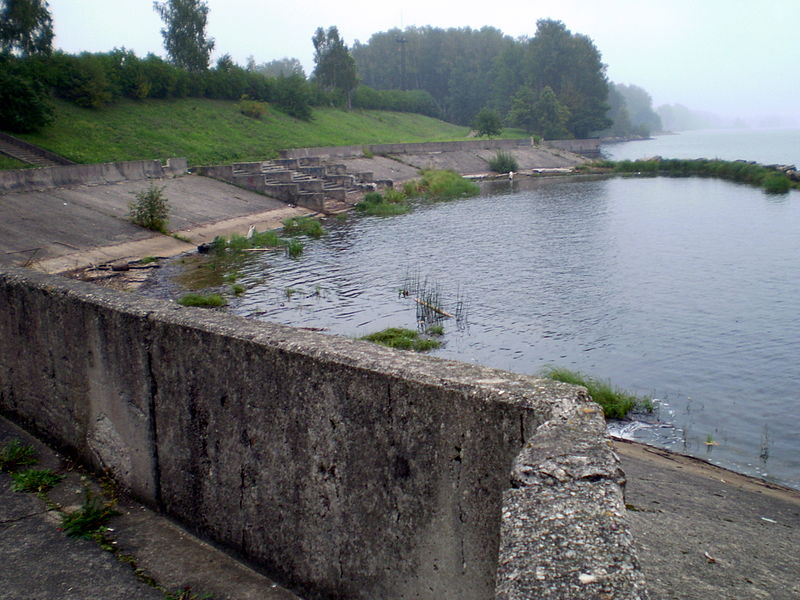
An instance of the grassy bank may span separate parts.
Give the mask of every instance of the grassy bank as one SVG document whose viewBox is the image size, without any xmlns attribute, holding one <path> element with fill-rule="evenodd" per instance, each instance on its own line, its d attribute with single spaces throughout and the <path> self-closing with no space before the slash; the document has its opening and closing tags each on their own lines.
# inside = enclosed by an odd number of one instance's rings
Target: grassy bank
<svg viewBox="0 0 800 600">
<path fill-rule="evenodd" d="M 53 124 L 35 134 L 20 135 L 26 140 L 81 163 L 176 157 L 186 157 L 192 165 L 254 160 L 274 157 L 279 149 L 298 147 L 455 140 L 465 139 L 469 129 L 417 114 L 360 110 L 314 109 L 312 122 L 303 122 L 269 106 L 262 120 L 242 115 L 237 102 L 190 98 L 178 100 L 121 101 L 110 107 L 99 109 L 84 109 L 62 101 L 56 102 L 56 118 Z"/>
<path fill-rule="evenodd" d="M 767 193 L 787 193 L 791 188 L 800 189 L 800 182 L 791 180 L 785 173 L 772 167 L 744 161 L 728 161 L 717 159 L 661 159 L 657 158 L 648 160 L 598 161 L 580 170 L 596 170 L 621 174 L 656 175 L 679 177 L 696 176 L 717 178 L 762 187 Z"/>
</svg>

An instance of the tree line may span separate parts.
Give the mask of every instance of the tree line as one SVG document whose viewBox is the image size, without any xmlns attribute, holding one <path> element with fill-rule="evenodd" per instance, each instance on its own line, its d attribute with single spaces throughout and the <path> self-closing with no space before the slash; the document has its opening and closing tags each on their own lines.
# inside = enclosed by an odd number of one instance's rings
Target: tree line
<svg viewBox="0 0 800 600">
<path fill-rule="evenodd" d="M 210 68 L 210 57 L 216 42 L 206 34 L 208 10 L 205 0 L 165 0 L 152 3 L 165 25 L 161 31 L 168 60 L 149 53 L 144 59 L 123 48 L 104 53 L 69 54 L 52 51 L 52 20 L 45 0 L 0 0 L 0 127 L 14 131 L 32 130 L 47 124 L 53 116 L 52 95 L 88 108 L 102 107 L 121 99 L 200 97 L 268 102 L 299 120 L 312 118 L 312 105 L 416 112 L 464 125 L 476 125 L 480 132 L 495 136 L 505 123 L 546 138 L 585 137 L 600 133 L 614 135 L 644 135 L 661 127 L 644 89 L 609 83 L 599 52 L 589 37 L 570 32 L 562 22 L 546 19 L 538 21 L 535 36 L 513 39 L 492 27 L 445 29 L 431 27 L 396 29 L 374 34 L 366 44 L 356 42 L 350 50 L 336 27 L 318 28 L 312 37 L 315 69 L 307 80 L 298 59 L 284 59 L 258 65 L 252 57 L 241 67 L 225 54 Z"/>
<path fill-rule="evenodd" d="M 646 107 L 641 107 L 635 91 L 623 90 L 608 81 L 601 56 L 591 39 L 584 35 L 573 33 L 560 21 L 545 19 L 538 21 L 534 36 L 515 39 L 490 26 L 479 29 L 463 28 L 408 27 L 404 30 L 394 29 L 374 34 L 366 43 L 355 43 L 352 52 L 363 84 L 380 89 L 423 89 L 431 94 L 445 120 L 466 125 L 474 123 L 475 116 L 479 114 L 485 119 L 489 110 L 502 122 L 548 138 L 561 137 L 586 137 L 593 134 L 610 134 L 614 123 L 619 122 L 615 135 L 630 135 L 659 130 L 660 125 L 647 97 Z"/>
</svg>

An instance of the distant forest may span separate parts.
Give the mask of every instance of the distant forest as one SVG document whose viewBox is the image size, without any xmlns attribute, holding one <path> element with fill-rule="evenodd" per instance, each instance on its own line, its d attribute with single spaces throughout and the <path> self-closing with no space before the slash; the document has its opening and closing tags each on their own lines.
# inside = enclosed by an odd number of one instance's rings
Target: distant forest
<svg viewBox="0 0 800 600">
<path fill-rule="evenodd" d="M 365 43 L 355 42 L 352 52 L 361 82 L 368 87 L 383 90 L 423 90 L 431 95 L 442 119 L 469 126 L 478 112 L 485 108 L 496 111 L 508 125 L 517 126 L 546 137 L 585 137 L 598 134 L 619 136 L 644 135 L 661 130 L 660 117 L 653 111 L 651 97 L 640 87 L 609 83 L 599 52 L 589 37 L 570 32 L 561 21 L 539 20 L 535 36 L 514 39 L 495 28 L 456 28 L 412 27 L 376 33 Z"/>
<path fill-rule="evenodd" d="M 47 3 L 40 0 L 0 0 L 0 129 L 19 132 L 34 131 L 50 123 L 54 116 L 53 96 L 87 108 L 98 109 L 124 99 L 199 97 L 239 100 L 241 113 L 259 119 L 266 111 L 264 103 L 270 103 L 296 119 L 313 119 L 312 106 L 377 109 L 419 113 L 477 129 L 479 135 L 500 135 L 503 126 L 517 127 L 545 139 L 590 137 L 595 135 L 642 136 L 663 129 L 647 92 L 637 86 L 609 83 L 600 54 L 590 37 L 569 31 L 561 21 L 539 19 L 534 37 L 513 38 L 496 29 L 413 27 L 376 33 L 365 43 L 356 42 L 350 50 L 336 27 L 318 28 L 310 39 L 314 49 L 314 72 L 307 78 L 298 60 L 285 58 L 258 65 L 252 56 L 244 67 L 235 63 L 227 53 L 218 58 L 214 67 L 209 64 L 215 41 L 204 34 L 209 10 L 203 0 L 169 0 L 153 3 L 165 26 L 161 31 L 168 59 L 149 54 L 144 59 L 121 47 L 107 52 L 72 55 L 52 50 L 53 26 Z"/>
</svg>

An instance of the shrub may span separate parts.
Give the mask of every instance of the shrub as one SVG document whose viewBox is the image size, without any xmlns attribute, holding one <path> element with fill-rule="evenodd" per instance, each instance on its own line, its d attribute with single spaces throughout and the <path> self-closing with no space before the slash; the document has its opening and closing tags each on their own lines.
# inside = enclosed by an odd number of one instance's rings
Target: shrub
<svg viewBox="0 0 800 600">
<path fill-rule="evenodd" d="M 403 182 L 403 191 L 404 195 L 408 198 L 413 198 L 418 197 L 421 195 L 418 182 L 414 180 Z"/>
<path fill-rule="evenodd" d="M 477 132 L 477 135 L 490 137 L 502 134 L 502 120 L 498 112 L 489 108 L 483 108 L 475 117 L 473 127 Z"/>
<path fill-rule="evenodd" d="M 501 174 L 519 170 L 518 162 L 512 154 L 506 152 L 498 151 L 494 158 L 489 161 L 489 165 L 491 170 Z"/>
<path fill-rule="evenodd" d="M 136 200 L 129 205 L 129 215 L 132 222 L 143 227 L 166 234 L 169 211 L 168 200 L 164 197 L 163 192 L 164 188 L 151 184 L 147 190 L 136 193 Z"/>
<path fill-rule="evenodd" d="M 191 293 L 181 297 L 177 302 L 183 306 L 203 307 L 204 308 L 219 307 L 227 304 L 224 298 L 218 294 L 209 294 L 207 295 Z"/>
<path fill-rule="evenodd" d="M 7 57 L 0 57 L 0 129 L 21 133 L 32 132 L 50 124 L 53 119 L 53 107 L 50 100 L 50 95 L 46 88 L 36 79 L 19 72 L 15 69 L 11 59 Z"/>
<path fill-rule="evenodd" d="M 265 103 L 249 99 L 247 96 L 243 96 L 238 105 L 239 112 L 246 116 L 260 120 L 267 112 L 267 104 Z"/>
</svg>

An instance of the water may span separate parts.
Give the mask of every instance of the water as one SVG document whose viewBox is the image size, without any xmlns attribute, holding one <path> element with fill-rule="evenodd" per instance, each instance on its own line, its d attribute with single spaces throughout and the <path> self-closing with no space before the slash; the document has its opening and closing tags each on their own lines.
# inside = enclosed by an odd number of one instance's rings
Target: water
<svg viewBox="0 0 800 600">
<path fill-rule="evenodd" d="M 445 346 L 433 354 L 534 375 L 547 365 L 568 367 L 608 380 L 623 388 L 658 399 L 657 420 L 616 425 L 619 432 L 636 439 L 695 454 L 737 470 L 800 488 L 800 448 L 793 418 L 800 405 L 800 319 L 800 193 L 771 197 L 757 189 L 712 179 L 644 179 L 560 180 L 501 183 L 501 194 L 441 204 L 422 204 L 411 214 L 390 218 L 351 218 L 347 223 L 328 223 L 330 234 L 320 241 L 309 241 L 304 259 L 297 261 L 273 254 L 256 256 L 244 269 L 245 296 L 233 301 L 232 311 L 242 315 L 358 337 L 390 326 L 416 327 L 416 303 L 397 293 L 418 277 L 439 290 L 444 308 L 465 318 L 445 321 Z"/>
<path fill-rule="evenodd" d="M 696 455 L 736 470 L 800 489 L 800 440 L 794 427 L 800 400 L 800 192 L 771 197 L 758 189 L 709 178 L 520 180 L 486 186 L 491 195 L 440 204 L 420 204 L 412 214 L 389 218 L 358 218 L 326 224 L 330 235 L 310 242 L 299 262 L 274 253 L 256 254 L 243 269 L 246 294 L 230 301 L 233 313 L 356 337 L 392 326 L 416 327 L 417 304 L 397 292 L 417 280 L 439 293 L 443 307 L 462 318 L 445 320 L 445 346 L 432 354 L 534 375 L 546 366 L 566 366 L 658 400 L 656 418 L 611 424 L 617 434 Z M 614 159 L 649 156 L 742 158 L 765 163 L 800 163 L 798 131 L 773 132 L 774 144 L 760 131 L 695 132 L 606 147 Z"/>
<path fill-rule="evenodd" d="M 746 160 L 758 162 L 762 164 L 792 164 L 800 167 L 800 129 L 730 129 L 722 130 L 687 131 L 675 134 L 658 136 L 649 140 L 603 145 L 603 153 L 613 160 L 632 160 L 656 156 L 667 158 L 718 158 L 726 160 Z"/>
</svg>

